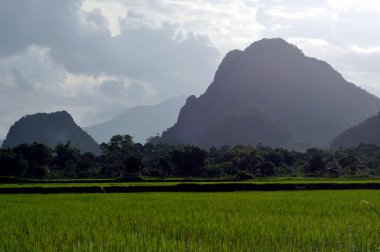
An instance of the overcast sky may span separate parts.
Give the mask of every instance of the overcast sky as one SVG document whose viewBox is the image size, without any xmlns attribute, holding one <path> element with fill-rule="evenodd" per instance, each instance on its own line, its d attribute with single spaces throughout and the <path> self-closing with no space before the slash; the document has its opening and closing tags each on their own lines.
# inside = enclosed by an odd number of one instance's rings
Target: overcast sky
<svg viewBox="0 0 380 252">
<path fill-rule="evenodd" d="M 327 61 L 348 80 L 380 97 L 380 0 L 312 0 L 308 1 L 256 0 L 104 0 L 19 0 L 0 0 L 0 139 L 4 139 L 9 128 L 17 119 L 26 114 L 67 110 L 79 125 L 85 126 L 104 121 L 132 106 L 143 104 L 153 104 L 178 95 L 202 94 L 212 81 L 215 70 L 226 52 L 233 49 L 243 49 L 253 42 L 262 38 L 281 37 L 301 48 L 306 55 Z"/>
</svg>

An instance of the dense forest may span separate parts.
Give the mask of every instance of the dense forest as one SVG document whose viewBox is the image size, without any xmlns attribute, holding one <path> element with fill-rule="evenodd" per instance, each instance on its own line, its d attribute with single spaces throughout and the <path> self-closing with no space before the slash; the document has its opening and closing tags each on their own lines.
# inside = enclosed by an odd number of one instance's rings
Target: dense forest
<svg viewBox="0 0 380 252">
<path fill-rule="evenodd" d="M 115 135 L 106 143 L 101 144 L 101 155 L 97 156 L 90 152 L 82 153 L 68 142 L 58 144 L 53 150 L 43 143 L 23 144 L 13 148 L 0 149 L 0 176 L 66 178 L 126 178 L 149 177 L 165 178 L 170 177 L 211 177 L 240 180 L 257 177 L 280 176 L 348 177 L 367 177 L 380 175 L 380 146 L 361 144 L 355 148 L 338 150 L 333 152 L 314 148 L 309 149 L 305 152 L 298 152 L 280 148 L 270 148 L 259 145 L 255 146 L 224 146 L 220 148 L 211 148 L 207 151 L 191 145 L 181 145 L 175 146 L 161 143 L 155 144 L 148 141 L 145 145 L 134 143 L 130 135 Z"/>
</svg>

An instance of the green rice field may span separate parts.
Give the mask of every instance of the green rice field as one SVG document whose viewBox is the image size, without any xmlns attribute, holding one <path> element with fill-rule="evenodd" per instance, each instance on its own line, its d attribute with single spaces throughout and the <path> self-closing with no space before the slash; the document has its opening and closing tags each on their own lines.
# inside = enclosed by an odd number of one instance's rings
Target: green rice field
<svg viewBox="0 0 380 252">
<path fill-rule="evenodd" d="M 380 217 L 377 212 L 380 207 L 380 190 L 338 190 L 334 191 L 320 190 L 316 191 L 239 192 L 232 193 L 164 193 L 96 194 L 36 194 L 0 195 L 0 251 L 378 251 L 380 244 Z"/>
</svg>

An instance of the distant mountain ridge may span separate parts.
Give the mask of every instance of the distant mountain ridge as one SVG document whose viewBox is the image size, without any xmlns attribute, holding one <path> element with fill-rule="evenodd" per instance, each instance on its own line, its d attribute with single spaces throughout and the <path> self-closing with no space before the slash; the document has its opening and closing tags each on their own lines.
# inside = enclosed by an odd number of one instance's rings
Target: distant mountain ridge
<svg viewBox="0 0 380 252">
<path fill-rule="evenodd" d="M 347 81 L 327 63 L 304 55 L 301 50 L 282 39 L 263 39 L 252 44 L 243 51 L 235 50 L 228 53 L 220 64 L 213 81 L 205 93 L 198 98 L 193 96 L 188 99 L 185 106 L 181 110 L 177 123 L 162 134 L 161 141 L 173 144 L 185 143 L 194 144 L 203 147 L 242 144 L 256 144 L 260 143 L 267 146 L 293 148 L 297 150 L 304 150 L 311 147 L 327 147 L 330 140 L 349 127 L 380 111 L 380 99 Z"/>
<path fill-rule="evenodd" d="M 36 142 L 41 142 L 46 144 L 52 148 L 54 148 L 59 142 L 66 143 L 70 140 L 72 145 L 79 149 L 82 153 L 87 152 L 92 152 L 96 154 L 100 153 L 99 145 L 95 141 L 95 140 L 78 126 L 74 121 L 70 114 L 65 111 L 58 111 L 60 112 L 48 113 L 39 113 L 31 115 L 26 115 L 14 123 L 11 127 L 2 145 L 3 148 L 10 147 L 15 147 L 22 143 L 26 143 L 30 144 Z"/>
<path fill-rule="evenodd" d="M 375 144 L 380 146 L 380 111 L 377 115 L 373 116 L 358 124 L 350 128 L 343 132 L 332 140 L 330 144 L 332 150 L 336 150 L 340 148 L 346 149 L 348 148 L 355 147 L 362 143 L 365 144 Z"/>
<path fill-rule="evenodd" d="M 96 141 L 100 143 L 109 141 L 111 137 L 117 134 L 127 134 L 132 136 L 135 142 L 145 143 L 148 138 L 162 132 L 175 123 L 178 117 L 180 109 L 185 103 L 186 99 L 186 96 L 177 96 L 179 97 L 172 98 L 155 105 L 151 105 L 137 106 L 129 109 L 107 122 L 84 128 L 90 135 L 94 137 Z"/>
</svg>

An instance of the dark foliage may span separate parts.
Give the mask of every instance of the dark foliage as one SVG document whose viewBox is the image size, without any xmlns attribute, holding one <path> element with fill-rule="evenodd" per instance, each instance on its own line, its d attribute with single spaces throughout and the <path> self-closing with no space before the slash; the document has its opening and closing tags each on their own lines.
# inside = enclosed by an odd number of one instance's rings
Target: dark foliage
<svg viewBox="0 0 380 252">
<path fill-rule="evenodd" d="M 185 146 L 175 149 L 171 154 L 171 160 L 175 169 L 177 176 L 185 177 L 192 176 L 202 176 L 202 169 L 204 165 L 205 159 L 207 155 L 207 152 L 197 147 L 189 146 Z"/>
<path fill-rule="evenodd" d="M 380 176 L 380 146 L 361 144 L 355 148 L 340 150 L 334 152 L 313 148 L 303 152 L 292 151 L 285 149 L 264 147 L 260 145 L 255 146 L 224 146 L 220 148 L 211 148 L 207 151 L 198 147 L 190 145 L 174 146 L 160 143 L 156 144 L 148 143 L 144 145 L 134 143 L 132 138 L 128 135 L 115 135 L 108 143 L 101 144 L 102 153 L 99 157 L 91 153 L 85 153 L 81 154 L 79 150 L 72 146 L 70 142 L 60 143 L 53 149 L 41 143 L 22 144 L 14 148 L 0 149 L 0 176 L 30 177 L 105 178 L 136 179 L 141 176 L 164 178 L 169 177 L 212 177 L 242 180 L 257 177 L 284 176 L 350 177 L 361 177 Z"/>
</svg>

